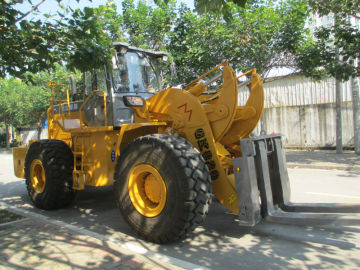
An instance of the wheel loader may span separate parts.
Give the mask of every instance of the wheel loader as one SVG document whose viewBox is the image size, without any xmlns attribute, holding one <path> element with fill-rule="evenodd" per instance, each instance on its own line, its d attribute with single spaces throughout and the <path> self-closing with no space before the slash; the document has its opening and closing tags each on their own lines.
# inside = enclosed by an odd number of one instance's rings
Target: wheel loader
<svg viewBox="0 0 360 270">
<path fill-rule="evenodd" d="M 47 111 L 48 129 L 48 139 L 30 141 L 28 145 L 13 149 L 14 169 L 17 177 L 25 178 L 28 194 L 36 207 L 49 210 L 65 207 L 73 201 L 77 191 L 89 186 L 99 187 L 113 185 L 116 203 L 126 221 L 137 234 L 149 241 L 160 243 L 172 242 L 184 237 L 203 221 L 208 213 L 213 194 L 230 211 L 235 214 L 241 225 L 253 226 L 265 218 L 276 221 L 312 221 L 329 222 L 342 220 L 351 223 L 356 221 L 354 216 L 325 214 L 321 216 L 309 212 L 357 211 L 359 206 L 299 205 L 291 204 L 289 184 L 280 135 L 254 137 L 250 136 L 262 115 L 264 104 L 263 84 L 255 69 L 236 76 L 231 66 L 225 61 L 182 88 L 166 88 L 161 91 L 161 74 L 157 68 L 159 62 L 166 59 L 168 54 L 135 48 L 123 43 L 114 43 L 116 52 L 113 56 L 111 65 L 93 73 L 83 81 L 87 90 L 81 100 L 74 84 L 72 93 L 62 90 L 68 86 L 49 82 L 51 93 L 50 106 Z M 249 87 L 249 99 L 245 104 L 238 105 L 238 88 Z"/>
</svg>

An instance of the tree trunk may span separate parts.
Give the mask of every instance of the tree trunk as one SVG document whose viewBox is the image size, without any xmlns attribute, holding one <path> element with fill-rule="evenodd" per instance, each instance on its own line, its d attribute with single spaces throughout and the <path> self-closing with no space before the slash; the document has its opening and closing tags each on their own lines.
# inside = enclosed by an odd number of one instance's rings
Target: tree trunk
<svg viewBox="0 0 360 270">
<path fill-rule="evenodd" d="M 10 147 L 10 142 L 11 138 L 10 133 L 10 126 L 9 124 L 5 122 L 6 130 L 6 148 L 9 149 Z"/>
<path fill-rule="evenodd" d="M 340 82 L 337 77 L 336 80 L 336 153 L 339 154 L 343 153 L 342 140 L 342 91 Z M 336 58 L 339 63 L 341 60 L 339 54 L 339 49 L 336 43 L 335 45 Z M 335 26 L 336 28 L 339 23 L 340 18 L 338 14 L 335 14 Z"/>
<path fill-rule="evenodd" d="M 265 125 L 264 116 L 265 115 L 262 115 L 260 121 L 260 135 L 266 135 Z"/>
<path fill-rule="evenodd" d="M 37 124 L 37 139 L 40 140 L 41 139 L 42 125 L 42 121 L 40 120 Z"/>
<path fill-rule="evenodd" d="M 98 90 L 98 85 L 97 74 L 96 70 L 93 70 L 91 73 L 91 78 L 92 76 L 91 80 L 92 84 L 92 91 L 97 90 Z"/>
<path fill-rule="evenodd" d="M 342 91 L 340 82 L 337 78 L 336 81 L 336 153 L 339 154 L 343 153 L 342 140 L 342 95 Z"/>
<path fill-rule="evenodd" d="M 359 85 L 357 81 L 352 76 L 351 79 L 352 98 L 353 102 L 353 115 L 354 135 L 354 149 L 356 154 L 360 155 L 360 110 L 359 89 Z"/>
</svg>

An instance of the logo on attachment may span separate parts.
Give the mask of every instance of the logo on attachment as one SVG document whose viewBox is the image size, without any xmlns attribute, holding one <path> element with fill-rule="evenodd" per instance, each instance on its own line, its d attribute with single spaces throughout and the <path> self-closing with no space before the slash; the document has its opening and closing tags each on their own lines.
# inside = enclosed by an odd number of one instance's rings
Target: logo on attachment
<svg viewBox="0 0 360 270">
<path fill-rule="evenodd" d="M 189 109 L 188 111 L 187 107 L 187 103 L 184 104 L 178 107 L 179 110 L 180 108 L 184 107 L 184 113 L 186 113 L 184 114 L 189 113 L 188 121 L 192 120 L 191 119 L 192 113 L 192 109 Z"/>
</svg>

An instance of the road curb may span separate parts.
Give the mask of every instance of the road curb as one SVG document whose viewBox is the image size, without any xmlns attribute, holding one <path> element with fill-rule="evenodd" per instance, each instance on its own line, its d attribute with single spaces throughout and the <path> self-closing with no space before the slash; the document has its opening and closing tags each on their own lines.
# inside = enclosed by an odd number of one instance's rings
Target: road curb
<svg viewBox="0 0 360 270">
<path fill-rule="evenodd" d="M 360 168 L 356 166 L 348 167 L 333 165 L 324 165 L 306 164 L 302 164 L 287 162 L 287 167 L 290 168 L 294 169 L 299 168 L 312 169 L 331 170 L 340 170 L 345 171 L 360 172 Z"/>
</svg>

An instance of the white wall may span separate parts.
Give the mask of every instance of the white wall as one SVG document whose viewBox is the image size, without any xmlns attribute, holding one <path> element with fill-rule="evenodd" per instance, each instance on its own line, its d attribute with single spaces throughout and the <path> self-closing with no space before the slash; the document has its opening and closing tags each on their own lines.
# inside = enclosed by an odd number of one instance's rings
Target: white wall
<svg viewBox="0 0 360 270">
<path fill-rule="evenodd" d="M 265 131 L 269 134 L 273 133 L 280 133 L 284 135 L 283 140 L 286 146 L 303 147 L 335 147 L 336 143 L 336 136 L 335 87 L 335 81 L 331 78 L 319 82 L 315 82 L 301 75 L 291 75 L 275 80 L 273 80 L 264 84 L 265 98 L 265 107 L 263 117 Z M 348 82 L 342 84 L 343 93 L 342 116 L 343 145 L 351 147 L 354 145 L 353 139 L 354 134 L 353 125 L 353 118 L 351 88 Z M 245 104 L 249 94 L 248 88 L 239 89 L 239 104 Z M 253 133 L 260 134 L 260 124 Z"/>
<path fill-rule="evenodd" d="M 26 144 L 31 140 L 38 139 L 38 130 L 36 129 L 33 129 L 29 130 L 24 130 L 20 131 L 20 134 L 21 144 Z M 47 139 L 48 137 L 48 130 L 46 129 L 42 129 L 40 135 L 40 139 Z"/>
</svg>

